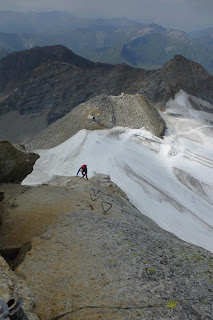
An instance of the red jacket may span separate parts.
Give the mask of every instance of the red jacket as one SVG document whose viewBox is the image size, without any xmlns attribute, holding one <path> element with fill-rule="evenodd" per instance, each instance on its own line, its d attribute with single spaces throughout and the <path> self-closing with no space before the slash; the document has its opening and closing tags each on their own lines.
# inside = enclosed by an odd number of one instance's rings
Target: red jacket
<svg viewBox="0 0 213 320">
<path fill-rule="evenodd" d="M 78 174 L 82 168 L 84 172 L 87 173 L 87 166 L 86 165 L 82 165 L 79 169 L 77 173 L 78 176 Z"/>
</svg>

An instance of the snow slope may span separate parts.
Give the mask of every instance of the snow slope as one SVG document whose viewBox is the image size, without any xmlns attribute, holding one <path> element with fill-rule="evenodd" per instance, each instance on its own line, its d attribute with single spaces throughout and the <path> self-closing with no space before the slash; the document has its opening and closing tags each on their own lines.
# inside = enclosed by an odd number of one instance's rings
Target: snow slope
<svg viewBox="0 0 213 320">
<path fill-rule="evenodd" d="M 36 163 L 33 171 L 22 183 L 29 185 L 35 185 L 49 181 L 53 175 L 61 175 L 70 176 L 74 175 L 82 164 L 88 164 L 88 178 L 92 177 L 96 173 L 102 173 L 110 175 L 111 179 L 127 194 L 131 202 L 145 215 L 149 217 L 164 229 L 173 233 L 181 239 L 207 249 L 213 253 L 213 125 L 213 114 L 193 109 L 190 101 L 190 96 L 182 91 L 176 95 L 175 99 L 168 102 L 166 111 L 161 114 L 167 124 L 168 128 L 165 137 L 161 139 L 142 129 L 133 129 L 118 127 L 108 130 L 88 131 L 82 130 L 68 140 L 54 148 L 46 150 L 37 150 L 41 157 Z M 200 100 L 192 97 L 195 103 L 206 104 Z"/>
</svg>

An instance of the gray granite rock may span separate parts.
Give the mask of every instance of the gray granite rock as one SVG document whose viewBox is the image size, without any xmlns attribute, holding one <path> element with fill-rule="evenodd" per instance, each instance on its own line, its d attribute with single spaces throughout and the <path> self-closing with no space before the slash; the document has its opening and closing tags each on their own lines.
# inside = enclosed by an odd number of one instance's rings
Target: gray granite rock
<svg viewBox="0 0 213 320">
<path fill-rule="evenodd" d="M 26 255 L 24 260 L 15 271 L 20 277 L 25 279 L 36 298 L 36 312 L 41 319 L 83 320 L 103 319 L 107 320 L 118 319 L 126 320 L 147 319 L 151 320 L 176 319 L 212 319 L 213 309 L 212 291 L 213 271 L 213 256 L 210 252 L 180 240 L 172 234 L 161 229 L 152 221 L 143 215 L 124 198 L 104 187 L 79 178 L 69 181 L 62 187 L 79 193 L 79 205 L 78 210 L 72 210 L 57 218 L 44 234 L 32 239 L 31 244 L 32 248 Z M 52 182 L 61 189 L 60 182 Z M 99 181 L 107 177 L 99 177 Z"/>
<path fill-rule="evenodd" d="M 106 129 L 118 126 L 133 128 L 144 128 L 157 136 L 161 136 L 164 130 L 164 123 L 157 111 L 148 101 L 145 97 L 140 94 L 132 95 L 122 94 L 118 96 L 103 96 L 105 95 L 98 96 L 76 107 L 64 117 L 60 119 L 50 126 L 35 138 L 27 147 L 28 150 L 51 148 L 65 141 L 82 129 L 93 130 L 102 129 Z"/>
<path fill-rule="evenodd" d="M 21 146 L 15 145 L 11 143 L 8 141 L 0 141 L 0 182 L 16 182 L 20 183 L 28 174 L 32 172 L 34 163 L 39 157 L 40 156 L 34 153 L 29 153 L 24 150 Z"/>
<path fill-rule="evenodd" d="M 12 296 L 19 286 L 21 278 L 26 283 L 32 300 L 28 301 L 28 294 L 21 295 L 21 291 L 17 291 L 27 305 L 24 309 L 34 311 L 28 307 L 35 303 L 35 312 L 41 320 L 88 320 L 103 319 L 134 320 L 139 319 L 150 320 L 179 319 L 183 320 L 194 319 L 212 319 L 213 307 L 212 293 L 213 287 L 213 256 L 210 252 L 185 242 L 158 227 L 154 222 L 139 212 L 128 200 L 119 188 L 111 182 L 108 176 L 97 174 L 93 179 L 87 180 L 77 177 L 68 177 L 54 176 L 48 185 L 33 187 L 11 184 L 0 184 L 5 197 L 1 203 L 3 222 L 0 228 L 0 250 L 4 250 L 22 247 L 13 264 L 16 268 L 15 272 L 18 277 L 11 283 L 10 277 L 13 273 L 6 264 L 9 275 L 0 277 L 0 291 L 4 290 L 5 284 L 9 282 Z M 7 299 L 8 295 L 4 293 L 3 298 Z M 38 318 L 28 318 L 33 320 Z"/>
</svg>

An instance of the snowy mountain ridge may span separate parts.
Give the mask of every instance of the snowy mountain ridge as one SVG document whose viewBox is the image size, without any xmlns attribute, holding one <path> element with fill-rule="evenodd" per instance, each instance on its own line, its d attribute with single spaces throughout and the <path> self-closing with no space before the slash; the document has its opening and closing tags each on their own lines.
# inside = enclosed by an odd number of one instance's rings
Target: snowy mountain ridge
<svg viewBox="0 0 213 320">
<path fill-rule="evenodd" d="M 213 157 L 212 145 L 213 141 L 213 114 L 205 111 L 196 110 L 194 105 L 208 106 L 205 102 L 181 91 L 175 95 L 175 99 L 167 102 L 166 109 L 161 114 L 167 126 L 167 131 L 162 140 L 144 129 L 133 129 L 118 127 L 106 130 L 96 130 L 92 131 L 82 130 L 69 139 L 54 148 L 43 150 L 37 150 L 40 156 L 31 174 L 22 183 L 28 185 L 35 185 L 48 182 L 55 175 L 74 176 L 79 168 L 85 162 L 88 166 L 89 179 L 97 173 L 109 174 L 111 178 L 127 195 L 140 212 L 153 220 L 162 228 L 173 233 L 180 238 L 186 241 L 202 247 L 213 252 L 213 185 L 212 181 Z"/>
<path fill-rule="evenodd" d="M 79 105 L 66 115 L 54 123 L 35 137 L 31 142 L 27 144 L 27 150 L 40 149 L 48 149 L 56 146 L 67 140 L 82 129 L 90 130 L 107 129 L 120 126 L 125 127 L 138 129 L 142 127 L 157 136 L 162 136 L 165 128 L 163 119 L 162 118 L 153 106 L 143 95 L 139 94 L 132 95 L 122 93 L 118 96 L 110 95 L 101 95 L 91 99 Z"/>
<path fill-rule="evenodd" d="M 123 92 L 130 95 L 141 94 L 149 103 L 159 110 L 163 110 L 166 102 L 182 89 L 186 92 L 213 104 L 213 77 L 200 65 L 179 55 L 175 57 L 164 65 L 161 69 L 150 71 L 130 67 L 124 64 L 115 66 L 106 64 L 94 63 L 79 56 L 62 46 L 56 46 L 36 48 L 15 53 L 0 60 L 0 84 L 2 97 L 0 103 L 0 138 L 15 143 L 21 143 L 25 144 L 30 142 L 51 124 L 63 117 L 79 105 L 101 95 L 108 96 L 119 96 Z M 116 123 L 112 124 L 133 127 L 128 123 Z M 130 115 L 126 120 L 132 120 Z"/>
</svg>

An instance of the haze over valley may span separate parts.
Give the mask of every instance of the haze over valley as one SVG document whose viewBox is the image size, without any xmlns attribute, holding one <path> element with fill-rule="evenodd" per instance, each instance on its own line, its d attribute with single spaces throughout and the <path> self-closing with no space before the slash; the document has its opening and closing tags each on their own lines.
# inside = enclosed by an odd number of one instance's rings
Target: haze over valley
<svg viewBox="0 0 213 320">
<path fill-rule="evenodd" d="M 170 28 L 154 23 L 147 23 L 127 18 L 84 18 L 76 16 L 70 13 L 57 11 L 53 12 L 26 12 L 0 11 L 0 58 L 12 52 L 31 48 L 38 46 L 56 45 L 60 44 L 70 49 L 75 53 L 96 62 L 101 62 L 114 64 L 123 63 L 139 68 L 152 69 L 160 68 L 165 63 L 178 54 L 182 55 L 191 60 L 198 62 L 211 73 L 213 73 L 213 52 L 212 27 L 201 31 L 188 33 L 181 29 Z"/>
</svg>

